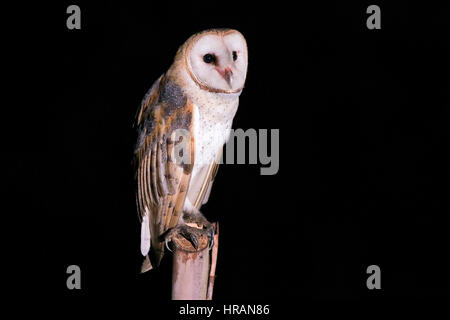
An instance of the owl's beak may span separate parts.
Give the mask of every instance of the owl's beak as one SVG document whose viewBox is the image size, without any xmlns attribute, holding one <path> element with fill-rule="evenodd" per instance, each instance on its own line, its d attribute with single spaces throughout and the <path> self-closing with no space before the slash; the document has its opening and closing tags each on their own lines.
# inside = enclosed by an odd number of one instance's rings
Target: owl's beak
<svg viewBox="0 0 450 320">
<path fill-rule="evenodd" d="M 220 68 L 216 68 L 216 69 L 221 76 L 223 77 L 230 87 L 231 87 L 232 83 L 232 77 L 233 73 L 230 67 L 226 67 L 225 69 L 221 70 Z"/>
</svg>

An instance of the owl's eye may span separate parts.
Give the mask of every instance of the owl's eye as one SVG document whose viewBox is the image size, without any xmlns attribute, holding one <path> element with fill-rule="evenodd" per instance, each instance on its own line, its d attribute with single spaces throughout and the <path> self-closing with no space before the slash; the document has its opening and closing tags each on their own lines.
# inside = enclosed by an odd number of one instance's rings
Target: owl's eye
<svg viewBox="0 0 450 320">
<path fill-rule="evenodd" d="M 237 52 L 235 51 L 232 52 L 233 60 L 234 61 L 236 61 L 238 57 L 237 54 Z"/>
<path fill-rule="evenodd" d="M 216 59 L 214 55 L 210 54 L 206 54 L 203 56 L 203 60 L 204 62 L 210 64 L 208 63 L 212 63 L 216 61 Z"/>
</svg>

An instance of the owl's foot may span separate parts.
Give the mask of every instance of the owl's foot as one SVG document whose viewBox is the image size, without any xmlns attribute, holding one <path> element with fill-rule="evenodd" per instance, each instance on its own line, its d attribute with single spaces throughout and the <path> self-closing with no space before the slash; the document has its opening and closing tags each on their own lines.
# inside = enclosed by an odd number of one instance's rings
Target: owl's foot
<svg viewBox="0 0 450 320">
<path fill-rule="evenodd" d="M 210 244 L 209 249 L 211 249 L 214 243 L 214 233 L 215 235 L 214 225 L 208 221 L 200 211 L 196 210 L 196 211 L 192 213 L 184 212 L 183 219 L 187 225 L 188 225 L 199 228 L 205 232 L 208 237 L 209 242 Z"/>
<path fill-rule="evenodd" d="M 185 250 L 188 251 L 198 251 L 204 249 L 210 243 L 209 250 L 214 245 L 214 226 L 209 222 L 204 217 L 201 213 L 189 214 L 191 213 L 184 213 L 183 219 L 185 223 L 179 225 L 169 230 L 164 237 L 165 244 L 168 250 L 172 251 L 169 246 L 169 242 L 174 242 Z"/>
</svg>

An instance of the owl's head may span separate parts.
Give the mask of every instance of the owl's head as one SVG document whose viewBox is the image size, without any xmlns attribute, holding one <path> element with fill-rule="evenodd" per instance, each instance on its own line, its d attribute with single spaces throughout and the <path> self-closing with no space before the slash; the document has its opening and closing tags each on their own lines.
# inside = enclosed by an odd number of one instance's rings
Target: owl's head
<svg viewBox="0 0 450 320">
<path fill-rule="evenodd" d="M 235 93 L 239 92 L 243 89 L 246 77 L 247 69 L 247 47 L 246 40 L 240 32 L 230 29 L 215 29 L 204 31 L 193 36 L 187 40 L 183 47 L 184 64 L 187 70 L 189 75 L 196 84 L 202 88 L 212 92 L 229 93 Z"/>
</svg>

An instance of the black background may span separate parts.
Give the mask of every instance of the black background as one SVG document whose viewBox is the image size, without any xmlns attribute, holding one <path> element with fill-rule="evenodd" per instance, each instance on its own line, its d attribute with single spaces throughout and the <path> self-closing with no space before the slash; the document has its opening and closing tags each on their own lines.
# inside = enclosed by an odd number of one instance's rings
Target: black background
<svg viewBox="0 0 450 320">
<path fill-rule="evenodd" d="M 76 2 L 81 8 L 82 30 L 66 29 L 67 3 L 36 8 L 41 13 L 26 31 L 27 39 L 13 38 L 20 49 L 19 64 L 30 68 L 18 81 L 22 88 L 11 108 L 15 120 L 4 124 L 10 141 L 4 149 L 5 156 L 12 161 L 5 174 L 9 181 L 7 196 L 24 215 L 34 232 L 21 247 L 15 263 L 25 268 L 21 276 L 37 278 L 40 296 L 70 301 L 76 297 L 93 301 L 108 297 L 170 300 L 170 258 L 166 256 L 160 269 L 139 275 L 141 259 L 139 248 L 140 227 L 135 209 L 132 154 L 135 137 L 132 121 L 142 98 L 155 79 L 169 68 L 177 49 L 191 34 L 211 27 L 230 27 L 242 31 L 249 45 L 249 73 L 233 128 L 280 129 L 280 170 L 275 176 L 260 176 L 260 165 L 221 165 L 209 202 L 201 209 L 210 220 L 219 220 L 221 228 L 215 299 L 222 301 L 261 301 L 271 303 L 282 300 L 358 300 L 442 297 L 448 288 L 447 225 L 443 222 L 450 208 L 448 179 L 449 97 L 449 17 L 447 8 L 423 4 L 414 6 L 402 1 L 393 4 L 375 3 L 345 4 L 341 2 L 294 6 L 283 4 L 244 6 L 238 2 L 221 3 L 205 2 L 180 6 L 174 3 L 144 5 Z M 82 291 L 66 289 L 66 268 L 73 263 L 82 269 Z M 382 30 L 367 30 L 367 5 L 379 4 L 382 12 Z M 366 268 L 373 263 L 381 267 L 381 290 L 366 289 Z M 15 239 L 22 240 L 20 225 L 11 228 Z"/>
</svg>

